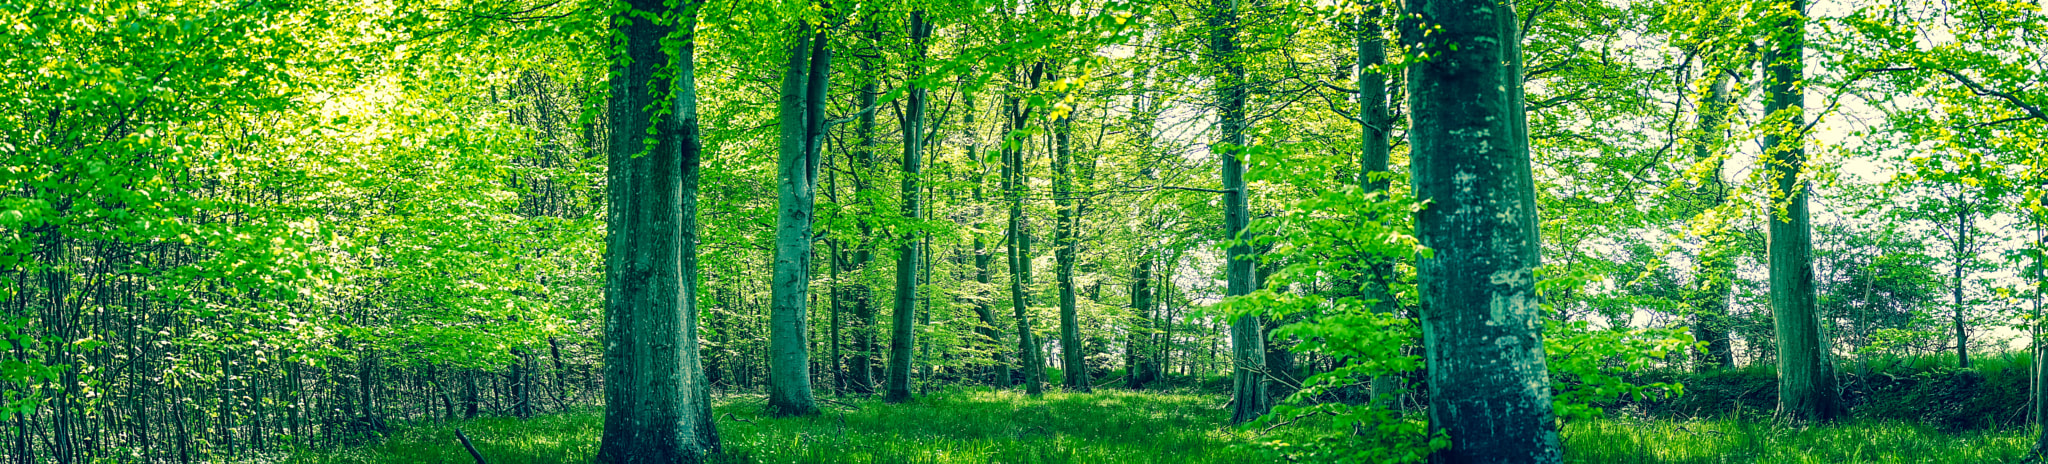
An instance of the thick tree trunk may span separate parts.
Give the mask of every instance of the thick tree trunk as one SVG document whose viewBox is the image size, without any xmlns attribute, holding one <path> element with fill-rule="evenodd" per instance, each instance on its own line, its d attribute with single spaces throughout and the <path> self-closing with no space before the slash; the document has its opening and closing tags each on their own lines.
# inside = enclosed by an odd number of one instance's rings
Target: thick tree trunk
<svg viewBox="0 0 2048 464">
<path fill-rule="evenodd" d="M 1805 0 L 1788 0 L 1789 12 L 1765 47 L 1763 58 L 1767 73 L 1765 114 L 1769 125 L 1764 136 L 1766 162 L 1773 178 L 1768 230 L 1770 298 L 1778 341 L 1780 413 L 1796 421 L 1832 421 L 1843 413 L 1817 311 L 1811 257 L 1811 230 L 1808 206 L 1809 186 L 1799 178 L 1806 158 L 1803 146 L 1803 87 L 1802 83 Z"/>
<path fill-rule="evenodd" d="M 1244 68 L 1236 39 L 1240 27 L 1236 0 L 1213 0 L 1207 21 L 1210 32 L 1208 51 L 1217 80 L 1213 91 L 1218 109 L 1218 139 L 1211 149 L 1221 157 L 1226 239 L 1231 241 L 1227 249 L 1227 296 L 1246 295 L 1255 290 L 1254 268 L 1256 259 L 1248 242 L 1249 217 L 1242 150 L 1245 144 L 1246 106 L 1247 95 Z M 1232 423 L 1248 422 L 1266 413 L 1269 408 L 1265 363 L 1265 349 L 1260 318 L 1253 315 L 1241 315 L 1230 321 L 1233 373 Z"/>
<path fill-rule="evenodd" d="M 885 401 L 892 403 L 907 401 L 911 398 L 910 381 L 917 320 L 915 314 L 919 292 L 918 277 L 921 247 L 916 235 L 903 237 L 897 264 L 895 304 L 892 325 L 891 349 Z M 904 148 L 902 164 L 902 213 L 906 220 L 914 222 L 921 220 L 922 204 L 919 179 L 922 167 L 923 139 L 928 90 L 913 83 L 908 93 L 902 126 Z M 910 78 L 920 77 L 926 37 L 931 33 L 920 9 L 911 13 L 909 25 L 913 51 Z"/>
<path fill-rule="evenodd" d="M 1706 169 L 1695 189 L 1695 195 L 1706 200 L 1701 213 L 1693 219 L 1693 228 L 1704 242 L 1694 269 L 1695 287 L 1689 296 L 1696 339 L 1706 342 L 1706 349 L 1697 355 L 1699 370 L 1730 368 L 1734 362 L 1728 322 L 1728 302 L 1733 289 L 1735 261 L 1740 250 L 1733 245 L 1733 232 L 1727 229 L 1725 215 L 1718 212 L 1727 200 L 1727 189 L 1722 175 L 1724 140 L 1722 127 L 1730 107 L 1730 89 L 1731 73 L 1715 69 L 1716 78 L 1705 100 L 1699 106 L 1698 124 L 1694 136 L 1694 160 Z"/>
<path fill-rule="evenodd" d="M 1558 463 L 1561 459 L 1544 356 L 1543 325 L 1535 273 L 1540 264 L 1540 239 L 1524 113 L 1522 71 L 1516 15 L 1509 4 L 1494 0 L 1408 0 L 1403 38 L 1408 47 L 1431 58 L 1410 68 L 1411 170 L 1416 200 L 1428 206 L 1417 214 L 1416 235 L 1433 253 L 1416 261 L 1430 400 L 1430 429 L 1447 433 L 1453 445 L 1430 456 L 1433 463 L 1509 462 Z"/>
<path fill-rule="evenodd" d="M 695 463 L 719 449 L 719 443 L 711 415 L 709 391 L 698 354 L 696 298 L 696 184 L 699 173 L 700 148 L 694 80 L 694 53 L 695 1 L 670 11 L 659 0 L 635 0 L 612 20 L 621 33 L 626 56 L 614 61 L 609 119 L 612 129 L 609 155 L 605 314 L 605 427 L 596 461 L 607 464 Z M 660 117 L 647 110 L 661 99 L 670 99 L 673 117 Z M 665 52 L 662 43 L 673 31 L 684 30 L 673 56 Z M 672 27 L 644 17 L 649 14 L 677 17 Z"/>
<path fill-rule="evenodd" d="M 807 315 L 812 252 L 812 217 L 815 201 L 818 143 L 822 130 L 824 95 L 830 70 L 830 54 L 826 28 L 805 24 L 799 28 L 785 72 L 780 105 L 780 157 L 778 167 L 778 225 L 771 287 L 768 410 L 778 416 L 812 415 L 819 412 L 811 391 Z"/>
</svg>

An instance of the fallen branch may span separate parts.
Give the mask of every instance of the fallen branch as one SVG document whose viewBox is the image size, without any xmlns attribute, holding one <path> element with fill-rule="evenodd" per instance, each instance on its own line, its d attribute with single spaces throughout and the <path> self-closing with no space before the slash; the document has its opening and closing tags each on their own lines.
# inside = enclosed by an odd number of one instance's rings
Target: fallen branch
<svg viewBox="0 0 2048 464">
<path fill-rule="evenodd" d="M 455 432 L 458 439 L 463 446 L 473 458 L 476 464 L 487 464 L 486 460 L 474 446 L 469 438 L 462 432 L 460 428 L 456 428 Z"/>
<path fill-rule="evenodd" d="M 744 419 L 738 417 L 731 413 L 725 413 L 724 418 L 732 419 L 732 420 L 749 424 L 755 424 L 754 422 Z"/>
</svg>

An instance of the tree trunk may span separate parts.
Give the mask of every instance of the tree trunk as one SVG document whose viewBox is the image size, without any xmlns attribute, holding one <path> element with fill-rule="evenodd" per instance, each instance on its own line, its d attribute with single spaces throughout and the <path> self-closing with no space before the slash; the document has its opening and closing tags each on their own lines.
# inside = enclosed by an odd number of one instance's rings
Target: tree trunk
<svg viewBox="0 0 2048 464">
<path fill-rule="evenodd" d="M 624 59 L 614 60 L 609 121 L 612 129 L 609 155 L 605 315 L 605 427 L 596 461 L 607 464 L 697 463 L 720 447 L 710 410 L 709 390 L 698 354 L 696 296 L 696 191 L 701 150 L 697 119 L 694 68 L 695 1 L 668 11 L 661 0 L 635 0 L 612 21 L 623 37 Z M 673 117 L 661 117 L 647 109 L 664 97 L 673 105 Z M 676 29 L 683 30 L 671 58 L 662 45 Z M 677 15 L 674 27 L 645 17 L 649 14 Z"/>
<path fill-rule="evenodd" d="M 1763 55 L 1767 75 L 1765 112 L 1769 126 L 1764 134 L 1765 155 L 1773 180 L 1768 231 L 1770 298 L 1778 341 L 1780 413 L 1799 421 L 1832 421 L 1843 413 L 1816 308 L 1814 280 L 1811 262 L 1811 231 L 1807 184 L 1799 179 L 1805 160 L 1803 144 L 1803 87 L 1802 83 L 1805 0 L 1790 0 L 1780 28 L 1768 42 Z"/>
<path fill-rule="evenodd" d="M 976 330 L 992 346 L 1001 346 L 1000 326 L 995 316 L 994 310 L 986 297 L 975 301 L 975 310 L 983 325 Z M 992 252 L 988 247 L 982 234 L 976 232 L 973 236 L 975 275 L 976 282 L 985 285 L 992 283 Z M 967 129 L 970 142 L 966 147 L 968 159 L 979 159 L 979 141 L 973 138 L 976 114 L 973 93 L 964 91 L 965 108 L 963 127 Z M 997 387 L 1006 387 L 1012 385 L 1011 372 L 1009 362 L 999 349 L 992 349 L 993 363 L 990 372 L 990 384 Z M 980 173 L 974 178 L 973 199 L 977 206 L 984 201 L 984 180 Z"/>
<path fill-rule="evenodd" d="M 872 297 L 873 293 L 860 271 L 873 261 L 873 230 L 868 220 L 860 219 L 855 222 L 861 233 L 850 260 L 844 270 L 857 273 L 854 282 L 848 289 L 855 308 L 854 353 L 849 362 L 849 388 L 858 393 L 866 394 L 875 392 L 874 368 L 879 351 L 876 340 L 878 323 Z M 855 135 L 857 149 L 852 155 L 854 178 L 856 192 L 854 202 L 873 210 L 871 202 L 874 183 L 868 179 L 881 171 L 875 167 L 877 153 L 876 112 L 870 111 L 856 116 Z M 880 93 L 873 60 L 861 60 L 863 72 L 867 77 L 856 96 L 856 105 L 861 109 L 875 106 Z M 878 27 L 867 30 L 867 40 L 879 43 L 882 34 Z"/>
<path fill-rule="evenodd" d="M 1409 48 L 1431 58 L 1410 68 L 1411 170 L 1416 200 L 1427 207 L 1416 214 L 1416 235 L 1433 253 L 1416 261 L 1430 400 L 1430 430 L 1447 433 L 1453 445 L 1431 456 L 1438 463 L 1515 462 L 1558 463 L 1561 459 L 1544 356 L 1543 325 L 1535 273 L 1540 264 L 1540 239 L 1525 121 L 1519 32 L 1511 5 L 1495 0 L 1408 0 L 1403 38 Z"/>
<path fill-rule="evenodd" d="M 1390 174 L 1391 126 L 1393 122 L 1389 109 L 1387 73 L 1379 67 L 1386 65 L 1385 43 L 1381 21 L 1384 13 L 1376 6 L 1358 16 L 1356 36 L 1358 111 L 1361 128 L 1361 153 L 1358 183 L 1365 191 L 1386 194 L 1391 182 L 1380 173 Z M 1394 261 L 1383 257 L 1369 256 L 1364 258 L 1359 293 L 1370 311 L 1390 314 L 1398 303 L 1389 286 L 1395 278 Z M 1369 380 L 1372 402 L 1381 407 L 1395 406 L 1399 388 L 1397 375 L 1376 375 Z"/>
<path fill-rule="evenodd" d="M 780 107 L 780 158 L 778 168 L 778 224 L 771 290 L 768 408 L 776 416 L 803 416 L 819 413 L 811 391 L 807 321 L 807 309 L 812 251 L 812 222 L 819 143 L 822 135 L 824 96 L 828 84 L 830 63 L 827 29 L 806 23 L 799 28 L 783 83 Z"/>
<path fill-rule="evenodd" d="M 1157 378 L 1157 365 L 1152 358 L 1153 344 L 1150 340 L 1154 335 L 1154 301 L 1152 284 L 1154 263 L 1149 255 L 1141 255 L 1140 261 L 1133 271 L 1131 289 L 1131 306 L 1133 314 L 1133 323 L 1127 335 L 1126 354 L 1126 387 L 1131 390 L 1138 390 Z"/>
<path fill-rule="evenodd" d="M 1255 290 L 1254 266 L 1256 259 L 1248 242 L 1249 217 L 1242 150 L 1245 144 L 1246 106 L 1247 95 L 1244 68 L 1236 39 L 1239 27 L 1237 0 L 1213 0 L 1207 21 L 1211 35 L 1208 43 L 1209 59 L 1214 67 L 1216 82 L 1213 92 L 1218 108 L 1218 139 L 1211 149 L 1221 157 L 1226 240 L 1229 244 L 1227 251 L 1227 296 L 1246 295 Z M 1248 314 L 1235 317 L 1230 323 L 1230 336 L 1232 343 L 1233 380 L 1232 423 L 1248 422 L 1266 413 L 1269 407 L 1265 374 L 1265 350 L 1260 317 Z"/>
<path fill-rule="evenodd" d="M 1724 142 L 1722 127 L 1730 107 L 1730 84 L 1732 73 L 1715 69 L 1716 78 L 1707 97 L 1699 106 L 1698 122 L 1694 138 L 1694 160 L 1706 168 L 1694 193 L 1706 201 L 1701 213 L 1692 220 L 1694 228 L 1704 241 L 1694 269 L 1695 286 L 1690 295 L 1693 317 L 1693 329 L 1697 339 L 1706 342 L 1707 346 L 1697 359 L 1700 370 L 1724 369 L 1734 365 L 1728 321 L 1728 307 L 1735 277 L 1735 259 L 1741 251 L 1731 243 L 1735 238 L 1727 226 L 1725 216 L 1718 211 L 1726 202 L 1727 190 L 1722 174 Z"/>
<path fill-rule="evenodd" d="M 917 320 L 915 316 L 919 291 L 918 278 L 920 259 L 920 244 L 915 234 L 909 234 L 899 246 L 896 279 L 895 310 L 893 315 L 890 363 L 885 401 L 893 404 L 911 399 L 910 381 Z M 904 143 L 902 166 L 902 213 L 906 220 L 914 223 L 921 220 L 922 209 L 919 178 L 922 167 L 923 139 L 928 90 L 912 83 L 907 97 L 902 128 Z M 910 78 L 920 77 L 926 37 L 931 33 L 921 10 L 913 10 L 910 16 L 909 25 L 913 51 Z"/>
<path fill-rule="evenodd" d="M 1969 369 L 1971 365 L 1968 348 L 1967 315 L 1968 311 L 1964 297 L 1965 273 L 1970 249 L 1969 240 L 1972 230 L 1970 212 L 1959 186 L 1956 203 L 1957 226 L 1953 256 L 1953 270 L 1954 278 L 1953 295 L 1954 311 L 1952 316 L 1958 360 L 1958 368 Z"/>
<path fill-rule="evenodd" d="M 1056 118 L 1053 129 L 1054 147 L 1054 200 L 1057 213 L 1055 228 L 1055 252 L 1056 278 L 1058 282 L 1061 337 L 1061 365 L 1063 372 L 1063 389 L 1073 392 L 1088 392 L 1091 385 L 1085 368 L 1085 356 L 1079 331 L 1075 287 L 1076 244 L 1075 231 L 1078 216 L 1075 203 L 1072 198 L 1073 168 L 1071 139 L 1072 116 L 1071 111 Z"/>
<path fill-rule="evenodd" d="M 1005 98 L 1005 111 L 1008 116 L 1005 139 L 1002 146 L 1003 172 L 1006 194 L 1009 205 L 1009 233 L 1008 265 L 1011 272 L 1011 300 L 1017 327 L 1019 359 L 1027 394 L 1036 395 L 1043 393 L 1044 364 L 1028 312 L 1029 300 L 1028 288 L 1031 280 L 1031 239 L 1023 207 L 1023 196 L 1026 183 L 1023 156 L 1023 133 L 1031 108 L 1021 106 L 1020 97 L 1013 93 Z M 1035 68 L 1028 78 L 1031 88 L 1037 87 L 1039 72 Z"/>
</svg>

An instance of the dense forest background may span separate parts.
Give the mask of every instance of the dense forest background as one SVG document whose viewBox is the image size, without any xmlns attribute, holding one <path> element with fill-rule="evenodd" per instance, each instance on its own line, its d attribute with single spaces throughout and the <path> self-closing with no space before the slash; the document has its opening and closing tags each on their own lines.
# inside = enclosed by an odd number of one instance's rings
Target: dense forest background
<svg viewBox="0 0 2048 464">
<path fill-rule="evenodd" d="M 811 415 L 847 396 L 885 395 L 893 402 L 966 387 L 1078 392 L 1113 388 L 1231 395 L 1231 423 L 1318 428 L 1321 439 L 1270 445 L 1287 456 L 1399 461 L 1466 444 L 1428 417 L 1457 361 L 1498 353 L 1429 350 L 1458 327 L 1427 308 L 1486 310 L 1435 269 L 1494 260 L 1443 240 L 1429 209 L 1476 185 L 1526 189 L 1531 267 L 1491 277 L 1534 293 L 1503 306 L 1531 327 L 1518 382 L 1546 385 L 1542 418 L 1723 416 L 1749 410 L 1793 420 L 1880 417 L 1961 430 L 2024 426 L 2044 419 L 2039 352 L 2048 142 L 2048 12 L 2028 1 L 1581 0 L 1356 2 L 1345 0 L 630 1 L 0 0 L 0 331 L 8 342 L 0 360 L 0 455 L 12 462 L 199 462 L 358 443 L 408 422 L 504 415 L 523 418 L 601 406 L 622 375 L 665 376 L 714 396 L 755 398 L 776 415 Z M 1437 175 L 1416 151 L 1442 133 L 1461 98 L 1420 73 L 1463 47 L 1508 50 L 1486 74 L 1515 100 L 1490 103 L 1521 128 L 1522 182 Z M 693 246 L 667 297 L 685 326 L 624 318 L 606 303 L 646 297 L 621 288 L 638 251 Z M 1432 42 L 1457 7 L 1511 6 L 1494 36 Z M 608 358 L 607 345 L 631 342 L 685 358 Z"/>
</svg>

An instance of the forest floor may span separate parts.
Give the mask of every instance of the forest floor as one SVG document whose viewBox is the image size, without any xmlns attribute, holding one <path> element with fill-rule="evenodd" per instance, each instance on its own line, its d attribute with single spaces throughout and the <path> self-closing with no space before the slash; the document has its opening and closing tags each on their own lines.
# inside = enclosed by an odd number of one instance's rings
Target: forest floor
<svg viewBox="0 0 2048 464">
<path fill-rule="evenodd" d="M 1139 393 L 1112 390 L 1091 394 L 1049 393 L 1036 400 L 1015 392 L 962 391 L 934 394 L 904 405 L 886 405 L 875 399 L 828 402 L 825 414 L 809 418 L 775 419 L 764 417 L 759 396 L 728 396 L 715 408 L 725 453 L 715 463 L 1235 463 L 1282 462 L 1257 442 L 1275 437 L 1223 426 L 1225 397 L 1215 395 Z M 1698 463 L 2015 463 L 2034 442 L 2033 432 L 2022 430 L 1952 433 L 1901 422 L 1860 423 L 1808 428 L 1777 427 L 1766 420 L 1656 421 L 1610 419 L 1567 424 L 1562 431 L 1568 463 Z M 304 464 L 472 463 L 453 435 L 461 427 L 491 464 L 584 463 L 595 453 L 602 430 L 601 412 L 590 410 L 527 419 L 487 418 L 450 423 L 421 423 L 400 427 L 385 439 L 365 446 L 294 454 L 283 461 Z"/>
</svg>

